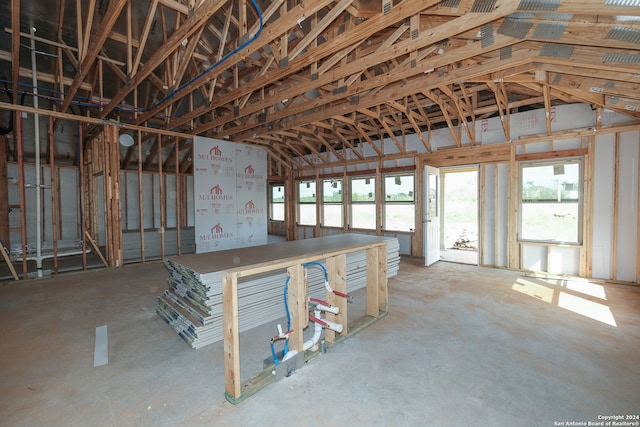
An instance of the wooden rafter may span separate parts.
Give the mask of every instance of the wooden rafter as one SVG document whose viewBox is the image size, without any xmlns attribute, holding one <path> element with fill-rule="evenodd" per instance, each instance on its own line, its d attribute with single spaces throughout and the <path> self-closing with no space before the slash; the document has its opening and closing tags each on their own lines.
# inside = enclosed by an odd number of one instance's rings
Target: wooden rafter
<svg viewBox="0 0 640 427">
<path fill-rule="evenodd" d="M 11 9 L 12 17 L 12 29 L 13 33 L 12 38 L 12 48 L 11 52 L 12 70 L 13 103 L 18 104 L 18 94 L 20 70 L 20 0 L 12 0 L 12 5 Z"/>
<path fill-rule="evenodd" d="M 173 32 L 166 40 L 162 48 L 155 52 L 138 71 L 131 79 L 131 84 L 122 88 L 112 99 L 110 103 L 105 107 L 99 117 L 105 117 L 139 84 L 143 81 L 181 45 L 184 40 L 190 38 L 195 32 L 199 31 L 206 21 L 221 7 L 227 2 L 224 0 L 211 1 L 204 4 L 197 9 L 180 28 Z M 141 121 L 146 121 L 150 117 L 146 117 Z"/>
<path fill-rule="evenodd" d="M 66 111 L 77 91 L 88 74 L 104 44 L 123 7 L 127 4 L 127 0 L 111 0 L 109 4 L 108 8 L 98 30 L 96 32 L 96 36 L 92 38 L 90 43 L 91 47 L 87 49 L 86 54 L 82 59 L 79 72 L 68 90 L 64 101 L 61 107 L 62 112 Z"/>
<path fill-rule="evenodd" d="M 492 83 L 494 82 L 488 82 L 487 84 L 490 89 L 494 92 L 494 94 L 500 115 L 502 127 L 505 134 L 505 138 L 508 142 L 511 140 L 510 133 L 510 113 L 508 96 L 505 87 L 504 82 Z"/>
<path fill-rule="evenodd" d="M 463 104 L 460 99 L 454 91 L 448 86 L 440 86 L 439 88 L 452 102 L 456 109 L 459 118 L 458 125 L 464 129 L 470 141 L 471 145 L 475 145 L 474 132 L 472 127 L 468 126 L 467 121 L 467 117 L 469 116 L 473 117 L 473 112 L 466 108 L 466 104 L 463 108 Z"/>
<path fill-rule="evenodd" d="M 457 147 L 461 147 L 461 142 L 460 137 L 455 131 L 455 127 L 448 112 L 448 107 L 444 101 L 440 97 L 433 93 L 429 91 L 423 91 L 422 93 L 432 101 L 438 105 L 445 119 L 451 134 L 455 142 Z"/>
</svg>

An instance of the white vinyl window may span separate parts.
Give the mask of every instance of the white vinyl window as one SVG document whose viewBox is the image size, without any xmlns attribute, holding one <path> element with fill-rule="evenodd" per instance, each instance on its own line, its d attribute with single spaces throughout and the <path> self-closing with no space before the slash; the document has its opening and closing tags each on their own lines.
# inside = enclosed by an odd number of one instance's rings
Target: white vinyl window
<svg viewBox="0 0 640 427">
<path fill-rule="evenodd" d="M 360 229 L 376 229 L 376 188 L 375 177 L 359 177 L 351 179 L 351 228 Z"/>
<path fill-rule="evenodd" d="M 415 227 L 414 181 L 413 174 L 392 174 L 384 176 L 384 204 L 383 229 L 393 231 L 413 231 Z"/>
<path fill-rule="evenodd" d="M 577 158 L 548 161 L 527 162 L 520 165 L 520 203 L 519 240 L 531 241 L 569 243 L 579 244 L 582 240 L 581 226 L 582 220 L 582 160 Z"/>
<path fill-rule="evenodd" d="M 270 201 L 270 221 L 285 221 L 285 188 L 283 184 L 270 185 L 270 195 L 269 193 Z"/>
<path fill-rule="evenodd" d="M 300 181 L 298 184 L 298 224 L 315 226 L 317 222 L 316 207 L 317 200 L 316 197 L 316 181 Z"/>
<path fill-rule="evenodd" d="M 343 227 L 343 211 L 344 207 L 343 200 L 343 179 L 325 179 L 323 183 L 322 210 L 322 225 L 329 227 Z"/>
</svg>

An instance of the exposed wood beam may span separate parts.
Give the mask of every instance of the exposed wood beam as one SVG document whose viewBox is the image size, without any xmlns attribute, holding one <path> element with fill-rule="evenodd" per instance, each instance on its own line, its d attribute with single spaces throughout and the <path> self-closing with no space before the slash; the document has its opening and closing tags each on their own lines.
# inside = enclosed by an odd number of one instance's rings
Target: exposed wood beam
<svg viewBox="0 0 640 427">
<path fill-rule="evenodd" d="M 465 131 L 470 141 L 471 146 L 475 144 L 473 129 L 470 129 L 467 123 L 467 116 L 473 117 L 473 113 L 468 111 L 464 111 L 461 105 L 460 99 L 450 87 L 446 86 L 440 86 L 439 88 L 445 95 L 449 97 L 456 109 L 459 117 L 459 121 L 458 125 L 462 127 Z"/>
<path fill-rule="evenodd" d="M 108 8 L 97 32 L 96 37 L 92 39 L 91 46 L 81 63 L 79 73 L 75 78 L 66 95 L 61 108 L 62 112 L 66 111 L 85 78 L 88 74 L 105 42 L 122 9 L 126 4 L 128 0 L 110 0 Z"/>
<path fill-rule="evenodd" d="M 403 112 L 411 124 L 413 129 L 415 133 L 420 139 L 427 151 L 431 151 L 430 144 L 424 136 L 422 131 L 416 121 L 415 116 L 419 116 L 407 107 L 395 101 L 388 101 L 387 104 L 398 111 Z"/>
<path fill-rule="evenodd" d="M 291 60 L 296 57 L 318 37 L 336 18 L 341 17 L 345 9 L 350 6 L 353 0 L 341 0 L 322 18 L 320 22 L 310 29 L 310 31 L 306 33 L 304 38 L 292 49 L 288 53 L 288 59 Z"/>
<path fill-rule="evenodd" d="M 208 108 L 212 110 L 222 105 L 229 103 L 238 98 L 256 90 L 270 82 L 274 82 L 289 74 L 294 70 L 302 69 L 320 59 L 348 46 L 353 44 L 353 40 L 370 35 L 385 28 L 389 25 L 406 18 L 438 3 L 436 0 L 430 0 L 426 2 L 414 2 L 406 0 L 402 3 L 394 7 L 391 12 L 357 26 L 342 37 L 336 37 L 290 62 L 287 67 L 268 73 L 265 80 L 254 81 L 246 83 L 236 90 L 222 96 Z M 281 25 L 287 29 L 297 25 L 297 20 L 306 16 L 332 2 L 324 1 L 315 5 L 313 10 L 301 9 L 299 5 L 287 13 L 286 24 Z M 353 71 L 349 70 L 345 75 L 349 75 L 362 68 L 367 62 L 362 62 L 352 66 Z M 269 42 L 261 40 L 268 37 L 263 35 L 254 44 L 263 45 Z M 206 132 L 212 128 L 204 125 L 196 133 Z M 305 91 L 325 83 L 317 82 L 308 86 Z M 288 96 L 282 98 L 294 98 L 298 94 L 292 94 Z M 156 114 L 152 110 L 148 115 Z M 176 93 L 175 98 L 181 95 Z M 256 110 L 265 108 L 261 107 Z"/>
<path fill-rule="evenodd" d="M 152 0 L 146 15 L 146 17 L 142 32 L 139 40 L 139 46 L 137 50 L 135 59 L 131 70 L 130 75 L 134 75 L 137 71 L 146 45 L 151 28 L 153 22 L 155 18 L 156 10 L 159 0 Z"/>
<path fill-rule="evenodd" d="M 184 15 L 188 15 L 189 13 L 189 8 L 183 4 L 178 1 L 174 0 L 160 0 L 160 3 L 168 8 L 178 12 Z"/>
<path fill-rule="evenodd" d="M 446 103 L 442 100 L 435 94 L 430 91 L 423 91 L 422 93 L 440 107 L 448 126 L 448 128 L 455 142 L 457 147 L 461 147 L 461 141 L 459 135 L 455 132 L 455 128 L 449 115 L 448 110 Z"/>
<path fill-rule="evenodd" d="M 423 70 L 430 68 L 435 68 L 466 59 L 484 52 L 489 52 L 498 50 L 502 47 L 517 43 L 517 40 L 507 36 L 497 35 L 494 43 L 491 47 L 482 48 L 476 44 L 466 45 L 460 48 L 451 50 L 444 54 L 425 58 L 414 66 L 408 63 L 406 67 L 396 68 L 393 73 L 388 73 L 370 78 L 350 87 L 345 91 L 334 92 L 330 95 L 319 97 L 284 114 L 280 112 L 270 116 L 271 122 L 279 120 L 293 113 L 301 113 L 320 106 L 355 96 L 366 95 L 366 99 L 372 99 L 378 93 L 366 93 L 372 91 L 378 91 L 394 82 L 398 82 L 411 78 L 424 77 Z M 282 90 L 279 96 L 290 99 L 302 91 L 306 91 L 320 85 L 331 84 L 338 78 L 349 75 L 363 67 L 369 67 L 371 62 L 376 63 L 378 59 L 361 58 L 350 63 L 344 67 L 338 67 L 329 75 L 321 76 L 315 81 L 311 81 L 306 84 L 299 84 L 289 89 Z M 263 103 L 258 102 L 253 104 L 240 113 L 244 115 L 251 115 L 266 107 Z M 243 125 L 233 130 L 231 134 L 239 133 L 257 126 L 259 122 L 246 120 Z M 193 132 L 198 133 L 213 128 L 215 124 L 204 124 Z M 475 69 L 482 69 L 482 67 L 474 67 L 474 71 L 464 70 L 463 75 L 475 74 Z M 403 91 L 400 96 L 404 97 L 407 93 Z M 229 120 L 224 116 L 223 123 Z M 427 80 L 434 77 L 427 75 Z M 485 61 L 486 64 L 494 61 Z M 503 69 L 508 67 L 501 67 L 497 69 Z M 452 70 L 447 75 L 452 75 Z M 392 97 L 397 100 L 397 95 Z M 355 110 L 349 107 L 349 111 Z M 419 92 L 424 88 L 419 88 Z"/>
<path fill-rule="evenodd" d="M 11 60 L 12 66 L 12 79 L 13 101 L 14 105 L 18 103 L 18 97 L 17 97 L 19 85 L 20 67 L 20 0 L 12 0 L 12 7 L 11 11 L 12 15 L 12 28 L 13 32 L 12 39 Z"/>
<path fill-rule="evenodd" d="M 59 79 L 58 79 L 52 74 L 38 71 L 38 80 L 49 83 L 54 84 L 58 83 Z M 19 76 L 30 79 L 32 78 L 32 70 L 29 68 L 20 67 L 18 70 Z M 0 50 L 0 60 L 12 61 L 12 54 L 9 52 Z M 83 90 L 92 91 L 92 85 L 85 82 L 79 87 Z M 68 85 L 72 84 L 73 80 L 70 78 L 62 78 L 63 84 Z"/>
<path fill-rule="evenodd" d="M 51 46 L 60 47 L 64 49 L 66 53 L 72 52 L 77 53 L 78 49 L 75 47 L 69 46 L 63 42 L 58 42 L 29 34 L 29 33 L 20 32 L 20 37 L 34 40 Z M 115 64 L 124 67 L 125 63 L 108 57 L 104 55 L 98 55 L 97 58 L 106 62 L 111 62 Z M 70 60 L 77 68 L 77 58 L 71 56 Z M 5 32 L 13 34 L 13 30 L 11 28 L 5 27 Z"/>
<path fill-rule="evenodd" d="M 91 35 L 91 31 L 93 23 L 96 0 L 89 0 L 89 8 L 87 14 L 85 27 L 84 32 L 84 43 L 82 47 L 82 50 L 79 55 L 79 61 L 81 62 L 86 57 L 88 49 L 89 42 Z M 81 31 L 83 27 L 79 27 L 78 30 Z"/>
<path fill-rule="evenodd" d="M 99 117 L 105 117 L 136 87 L 146 78 L 180 46 L 184 40 L 189 38 L 197 31 L 199 31 L 202 26 L 214 13 L 226 3 L 226 0 L 211 0 L 197 9 L 180 28 L 173 32 L 167 39 L 162 48 L 156 51 L 131 79 L 130 85 L 124 87 L 113 97 L 111 101 L 103 110 Z M 141 122 L 148 120 L 150 118 L 145 116 Z"/>
<path fill-rule="evenodd" d="M 270 31 L 264 31 L 256 38 L 254 42 L 239 52 L 227 58 L 224 63 L 225 67 L 229 68 L 236 64 L 241 60 L 284 34 L 292 28 L 297 25 L 298 20 L 316 12 L 332 2 L 331 0 L 314 1 L 310 6 L 305 3 L 296 6 L 290 10 L 278 20 L 278 25 Z M 175 102 L 209 81 L 219 75 L 226 68 L 220 66 L 203 76 L 198 80 L 187 85 L 172 95 L 171 101 Z M 143 121 L 154 115 L 163 108 L 162 103 L 138 119 Z M 266 84 L 265 82 L 257 81 L 254 91 Z M 221 104 L 219 103 L 209 108 L 210 111 Z M 252 86 L 249 83 L 241 86 Z M 199 133 L 208 130 L 203 128 Z"/>
</svg>

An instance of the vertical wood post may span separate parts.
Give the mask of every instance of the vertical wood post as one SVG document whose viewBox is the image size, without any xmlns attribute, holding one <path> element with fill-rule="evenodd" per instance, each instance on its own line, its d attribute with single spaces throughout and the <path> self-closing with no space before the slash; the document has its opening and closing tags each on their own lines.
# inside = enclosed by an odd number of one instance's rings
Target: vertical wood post
<svg viewBox="0 0 640 427">
<path fill-rule="evenodd" d="M 366 249 L 366 261 L 367 269 L 366 276 L 367 274 L 366 283 L 366 312 L 368 316 L 378 317 L 379 313 L 379 269 L 378 265 L 379 253 L 376 247 Z"/>
<path fill-rule="evenodd" d="M 378 291 L 378 305 L 379 311 L 386 312 L 388 303 L 388 289 L 387 266 L 387 245 L 386 243 L 377 247 L 378 257 L 377 255 L 378 261 L 377 287 Z"/>
<path fill-rule="evenodd" d="M 335 290 L 347 294 L 346 273 L 346 254 L 342 254 L 334 257 L 330 257 L 326 259 L 326 266 L 331 288 Z M 325 317 L 329 320 L 343 325 L 342 335 L 346 336 L 348 333 L 348 322 L 347 301 L 344 297 L 339 297 L 332 293 L 326 292 L 326 300 L 331 305 L 339 308 L 339 313 L 336 315 L 327 312 Z M 325 340 L 328 342 L 335 342 L 336 332 L 327 328 L 325 331 Z"/>
<path fill-rule="evenodd" d="M 7 160 L 7 151 L 8 139 L 5 134 L 0 137 L 0 183 L 3 185 L 0 185 L 0 238 L 9 249 L 10 247 L 9 213 L 8 185 Z"/>
<path fill-rule="evenodd" d="M 237 274 L 224 272 L 222 279 L 223 313 L 224 364 L 225 374 L 225 389 L 227 394 L 234 398 L 239 398 L 241 394 L 240 357 L 239 334 Z"/>
<path fill-rule="evenodd" d="M 122 221 L 120 195 L 120 172 L 118 132 L 118 128 L 114 126 L 106 126 L 104 130 L 104 162 L 105 200 L 106 217 L 107 219 L 105 226 L 107 237 L 107 249 L 109 266 L 114 267 L 121 267 L 123 263 L 122 240 Z"/>
<path fill-rule="evenodd" d="M 478 181 L 479 185 L 478 200 L 478 208 L 479 212 L 478 219 L 478 238 L 479 242 L 478 247 L 478 265 L 482 265 L 483 263 L 485 248 L 484 249 L 485 244 L 484 225 L 486 218 L 486 182 L 485 184 L 487 165 L 481 163 L 478 167 Z"/>
<path fill-rule="evenodd" d="M 144 220 L 143 193 L 144 195 L 143 186 L 142 161 L 142 140 L 141 133 L 139 130 L 137 133 L 138 163 L 138 190 L 139 198 L 138 196 L 139 208 L 139 218 L 140 240 L 140 250 L 141 262 L 145 264 L 145 246 L 144 231 L 145 227 Z"/>
<path fill-rule="evenodd" d="M 177 254 L 181 255 L 181 209 L 182 197 L 181 184 L 182 184 L 179 173 L 180 166 L 179 157 L 179 141 L 176 136 L 175 143 L 175 181 L 176 203 L 176 216 L 175 223 L 176 221 Z"/>
<path fill-rule="evenodd" d="M 613 228 L 612 232 L 613 238 L 611 242 L 611 246 L 612 278 L 616 281 L 618 274 L 617 269 L 618 261 L 618 247 L 617 243 L 619 227 L 618 219 L 619 213 L 618 207 L 619 203 L 620 166 L 620 132 L 615 132 L 615 159 L 614 170 L 613 219 Z"/>
<path fill-rule="evenodd" d="M 640 197 L 638 197 L 636 215 L 637 227 L 636 262 L 636 283 L 640 283 Z M 640 193 L 640 172 L 637 172 L 638 178 L 637 187 L 639 195 Z M 636 164 L 640 164 L 640 151 L 638 157 Z M 589 270 L 589 276 L 587 277 L 591 277 L 591 270 Z"/>
<path fill-rule="evenodd" d="M 293 168 L 289 168 L 287 174 L 287 179 L 285 183 L 285 213 L 286 235 L 287 240 L 298 240 L 296 222 L 296 208 L 297 204 L 295 187 L 296 185 Z"/>
<path fill-rule="evenodd" d="M 307 289 L 305 271 L 300 263 L 287 269 L 290 279 L 288 287 L 288 303 L 291 314 L 291 327 L 294 331 L 289 338 L 289 348 L 302 353 L 304 341 L 303 331 L 308 323 L 308 304 Z"/>
<path fill-rule="evenodd" d="M 507 190 L 508 192 L 508 210 L 507 223 L 508 221 L 507 238 L 508 243 L 507 246 L 507 268 L 516 269 L 520 269 L 520 247 L 517 234 L 517 222 L 519 208 L 518 205 L 519 197 L 518 193 L 519 187 L 519 176 L 518 163 L 515 159 L 516 149 L 516 144 L 510 144 L 510 158 L 508 166 L 509 170 L 509 177 Z"/>
<path fill-rule="evenodd" d="M 83 270 L 87 270 L 86 247 L 86 237 L 85 233 L 86 229 L 86 205 L 87 201 L 86 192 L 85 165 L 83 135 L 83 125 L 78 122 L 77 125 L 78 138 L 77 153 L 77 158 L 79 173 L 78 180 L 79 178 L 80 198 L 79 204 L 80 210 L 80 231 L 82 242 L 82 260 Z"/>
<path fill-rule="evenodd" d="M 588 136 L 587 156 L 585 156 L 584 169 L 584 184 L 583 193 L 584 197 L 583 222 L 583 243 L 580 249 L 580 267 L 579 274 L 583 277 L 591 277 L 592 273 L 593 234 L 593 197 L 594 187 L 593 176 L 595 168 L 595 136 Z"/>
<path fill-rule="evenodd" d="M 162 135 L 158 135 L 158 162 L 159 184 L 159 193 L 160 201 L 159 205 L 160 213 L 160 232 L 161 254 L 161 259 L 164 259 L 165 249 L 165 213 L 166 203 L 164 183 L 163 168 Z"/>
</svg>

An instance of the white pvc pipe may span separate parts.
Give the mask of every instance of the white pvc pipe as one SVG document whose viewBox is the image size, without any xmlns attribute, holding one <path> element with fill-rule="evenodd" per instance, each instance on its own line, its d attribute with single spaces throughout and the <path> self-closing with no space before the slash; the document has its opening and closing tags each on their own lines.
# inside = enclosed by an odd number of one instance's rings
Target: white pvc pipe
<svg viewBox="0 0 640 427">
<path fill-rule="evenodd" d="M 333 307 L 335 306 L 330 307 L 323 304 L 316 304 L 316 309 L 322 311 L 328 312 L 337 315 L 339 312 L 339 307 Z"/>
<path fill-rule="evenodd" d="M 39 116 L 37 113 L 39 107 L 38 96 L 38 83 L 36 69 L 35 31 L 35 29 L 32 25 L 30 30 L 31 36 L 32 83 L 34 96 L 33 100 L 35 113 L 34 114 L 34 126 L 35 136 L 34 134 L 36 173 L 36 219 L 35 223 L 36 227 L 36 255 L 37 277 L 42 277 L 42 263 L 41 248 L 42 244 L 41 227 L 41 192 L 42 194 L 40 163 L 40 147 Z"/>
<path fill-rule="evenodd" d="M 311 339 L 303 343 L 303 351 L 309 350 L 310 349 L 314 346 L 316 345 L 320 338 L 322 331 L 322 325 L 318 322 L 314 322 L 315 327 L 314 330 L 314 334 Z M 315 309 L 314 314 L 316 318 L 320 318 L 320 311 Z"/>
<path fill-rule="evenodd" d="M 322 319 L 326 324 L 328 329 L 330 329 L 338 333 L 342 333 L 343 329 L 343 328 L 342 324 L 340 324 L 326 320 L 327 319 Z"/>
<path fill-rule="evenodd" d="M 297 351 L 295 350 L 289 350 L 284 356 L 281 362 L 285 362 L 287 360 L 291 358 L 297 354 Z"/>
</svg>

